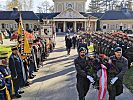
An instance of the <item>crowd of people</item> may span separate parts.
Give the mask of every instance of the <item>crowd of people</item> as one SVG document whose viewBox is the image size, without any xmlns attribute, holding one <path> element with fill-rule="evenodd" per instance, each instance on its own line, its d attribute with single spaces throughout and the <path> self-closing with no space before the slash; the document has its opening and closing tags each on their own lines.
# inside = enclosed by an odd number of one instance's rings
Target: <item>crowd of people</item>
<svg viewBox="0 0 133 100">
<path fill-rule="evenodd" d="M 88 45 L 89 47 L 91 43 L 92 44 L 94 48 L 93 54 L 96 55 L 104 54 L 105 55 L 108 57 L 110 57 L 111 61 L 116 68 L 118 72 L 118 73 L 115 77 L 111 79 L 110 84 L 113 87 L 111 88 L 107 88 L 107 89 L 109 93 L 109 100 L 115 100 L 115 97 L 121 95 L 119 94 L 123 93 L 123 77 L 130 66 L 131 62 L 133 62 L 133 37 L 129 36 L 128 37 L 125 33 L 124 35 L 120 33 L 116 34 L 108 33 L 88 33 L 84 32 L 77 40 L 77 43 L 78 57 L 74 60 L 75 66 L 77 73 L 77 88 L 79 99 L 80 100 L 85 100 L 85 95 L 86 97 L 88 90 L 89 92 L 90 85 L 91 83 L 94 84 L 96 80 L 94 80 L 93 76 L 89 75 L 87 72 L 87 68 L 90 57 L 88 55 Z M 97 76 L 99 71 L 101 72 L 101 70 L 100 69 L 97 73 Z M 85 44 L 84 39 L 86 39 L 86 43 Z M 81 38 L 82 36 L 82 40 Z M 86 46 L 87 44 L 87 48 Z"/>
<path fill-rule="evenodd" d="M 133 36 L 130 36 L 124 35 L 120 33 L 116 34 L 108 33 L 103 34 L 103 33 L 101 34 L 95 33 L 90 35 L 89 33 L 90 40 L 93 44 L 94 48 L 94 52 L 97 54 L 104 54 L 109 57 L 114 55 L 114 50 L 116 47 L 120 47 L 122 48 L 122 52 L 123 56 L 127 58 L 129 63 L 128 64 L 129 69 L 130 67 L 131 62 L 133 62 Z"/>
<path fill-rule="evenodd" d="M 11 48 L 12 52 L 12 53 L 8 59 L 8 53 L 4 53 L 0 54 L 0 89 L 0 100 L 10 100 L 16 98 L 21 98 L 21 93 L 24 93 L 24 91 L 21 91 L 21 88 L 25 86 L 29 86 L 31 84 L 30 79 L 32 79 L 36 76 L 35 73 L 36 71 L 37 73 L 39 69 L 42 65 L 43 67 L 43 62 L 47 57 L 49 53 L 53 51 L 52 49 L 54 49 L 55 45 L 53 42 L 50 42 L 49 46 L 46 46 L 46 41 L 43 40 L 39 37 L 38 36 L 35 40 L 31 41 L 29 41 L 29 45 L 31 50 L 31 54 L 26 55 L 28 56 L 23 56 L 20 54 L 21 50 L 20 45 L 22 44 L 18 44 L 18 46 L 14 46 Z M 48 49 L 50 50 L 47 50 Z"/>
</svg>

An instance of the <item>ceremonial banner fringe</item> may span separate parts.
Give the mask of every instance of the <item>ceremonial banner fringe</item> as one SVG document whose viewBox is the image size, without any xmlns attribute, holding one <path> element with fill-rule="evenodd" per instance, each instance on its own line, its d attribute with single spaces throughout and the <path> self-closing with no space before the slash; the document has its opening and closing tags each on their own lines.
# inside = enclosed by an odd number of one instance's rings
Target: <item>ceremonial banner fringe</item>
<svg viewBox="0 0 133 100">
<path fill-rule="evenodd" d="M 105 97 L 107 90 L 107 75 L 106 68 L 107 70 L 106 65 L 105 67 L 102 63 L 101 66 L 102 68 L 100 77 L 99 82 L 99 88 L 98 99 L 105 99 Z"/>
</svg>

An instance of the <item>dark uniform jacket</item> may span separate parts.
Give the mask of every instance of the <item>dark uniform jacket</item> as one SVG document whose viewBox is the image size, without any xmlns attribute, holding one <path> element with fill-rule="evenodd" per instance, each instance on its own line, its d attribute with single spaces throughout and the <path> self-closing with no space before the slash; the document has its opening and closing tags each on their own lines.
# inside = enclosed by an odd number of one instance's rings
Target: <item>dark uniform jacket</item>
<svg viewBox="0 0 133 100">
<path fill-rule="evenodd" d="M 78 77 L 82 78 L 86 78 L 87 80 L 87 67 L 86 69 L 87 65 L 87 60 L 85 59 L 83 59 L 79 57 L 77 57 L 74 61 L 76 70 L 77 72 L 77 79 Z"/>
<path fill-rule="evenodd" d="M 5 65 L 0 65 L 0 72 L 4 75 L 7 88 L 9 85 L 10 87 L 11 81 L 11 77 L 10 74 L 11 76 L 11 73 L 7 66 Z M 10 76 L 9 78 L 8 76 Z M 6 78 L 7 76 L 8 78 Z"/>
<path fill-rule="evenodd" d="M 7 85 L 5 85 L 5 81 L 3 76 L 1 72 L 0 73 L 0 100 L 6 100 L 6 91 L 4 90 L 7 90 L 3 88 Z"/>
<path fill-rule="evenodd" d="M 116 66 L 117 70 L 119 73 L 116 77 L 118 77 L 119 80 L 123 81 L 123 77 L 128 68 L 128 60 L 124 57 L 123 56 L 119 59 L 116 58 L 116 56 L 112 56 L 109 58 L 111 58 L 114 65 Z"/>
<path fill-rule="evenodd" d="M 72 42 L 71 37 L 69 40 L 67 37 L 66 42 L 66 47 L 71 48 L 72 46 Z"/>
<path fill-rule="evenodd" d="M 9 68 L 11 72 L 12 77 L 14 84 L 15 85 L 24 86 L 25 83 L 24 72 L 23 73 L 24 69 L 23 71 L 24 66 L 22 66 L 22 62 L 23 63 L 20 57 L 21 56 L 16 56 L 12 53 L 9 59 Z M 16 77 L 17 75 L 17 79 L 15 80 L 14 81 L 14 77 Z M 22 67 L 23 67 L 23 68 L 22 69 Z"/>
</svg>

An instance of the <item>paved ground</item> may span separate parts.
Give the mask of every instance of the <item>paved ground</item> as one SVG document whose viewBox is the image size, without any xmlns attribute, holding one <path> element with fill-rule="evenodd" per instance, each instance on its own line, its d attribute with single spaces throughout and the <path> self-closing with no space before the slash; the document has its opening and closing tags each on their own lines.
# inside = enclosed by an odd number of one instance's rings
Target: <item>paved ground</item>
<svg viewBox="0 0 133 100">
<path fill-rule="evenodd" d="M 76 74 L 74 66 L 73 61 L 77 56 L 77 51 L 73 49 L 70 56 L 66 56 L 66 54 L 64 42 L 64 37 L 60 36 L 58 37 L 57 38 L 57 44 L 55 49 L 53 53 L 51 53 L 47 60 L 47 61 L 44 62 L 44 66 L 40 68 L 39 72 L 36 73 L 37 76 L 33 79 L 30 87 L 26 87 L 23 89 L 25 92 L 26 93 L 22 94 L 22 98 L 16 100 L 78 100 L 78 95 L 76 89 Z M 131 94 L 127 88 L 124 88 L 124 93 L 115 100 L 133 100 L 133 94 Z M 86 100 L 97 100 L 97 97 L 98 91 L 90 87 L 90 89 L 86 98 Z M 108 96 L 109 95 L 107 95 L 105 100 L 107 100 Z"/>
<path fill-rule="evenodd" d="M 10 39 L 4 39 L 2 46 L 3 45 L 17 45 L 17 42 L 13 41 L 10 41 Z M 1 46 L 1 42 L 0 44 Z"/>
</svg>

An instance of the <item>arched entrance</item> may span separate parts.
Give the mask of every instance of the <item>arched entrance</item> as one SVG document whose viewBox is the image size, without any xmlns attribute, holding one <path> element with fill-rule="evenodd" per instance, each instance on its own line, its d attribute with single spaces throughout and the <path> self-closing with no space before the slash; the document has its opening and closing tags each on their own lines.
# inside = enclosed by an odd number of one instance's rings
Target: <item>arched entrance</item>
<svg viewBox="0 0 133 100">
<path fill-rule="evenodd" d="M 73 22 L 67 22 L 67 29 L 69 32 L 73 32 L 74 31 L 73 26 Z"/>
<path fill-rule="evenodd" d="M 61 23 L 58 23 L 58 32 L 63 32 L 63 22 L 59 22 Z"/>
</svg>

